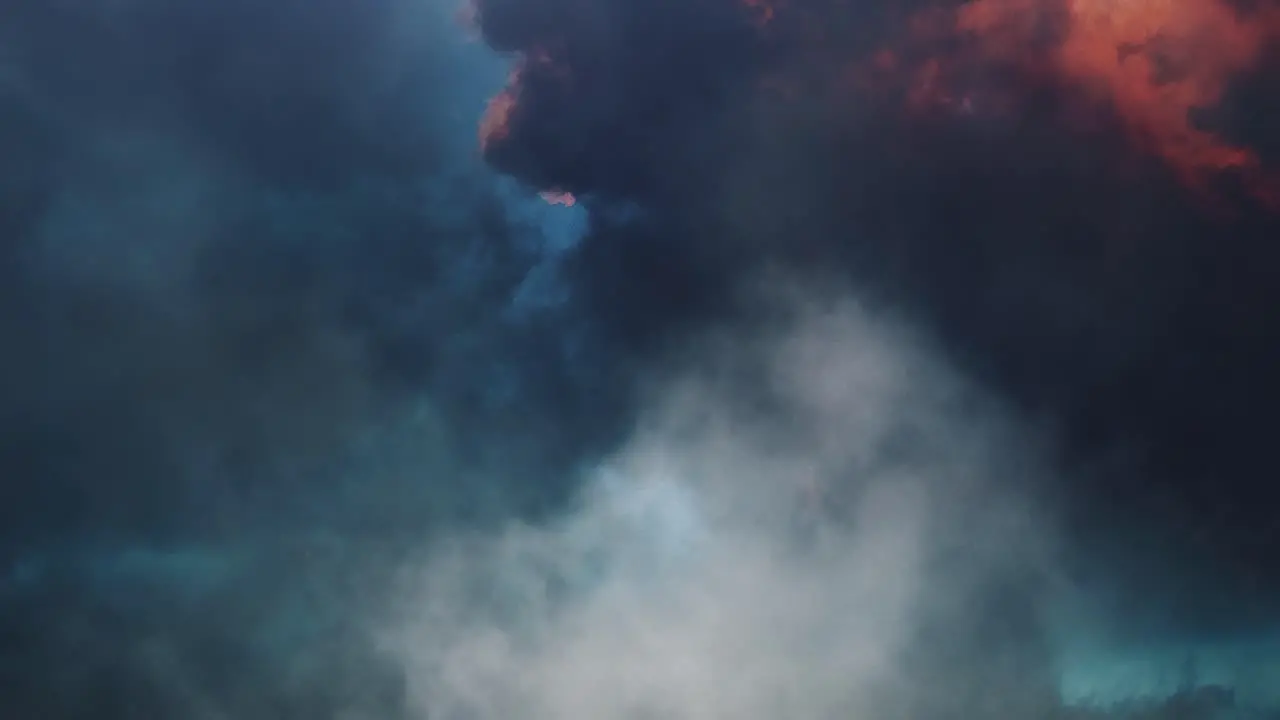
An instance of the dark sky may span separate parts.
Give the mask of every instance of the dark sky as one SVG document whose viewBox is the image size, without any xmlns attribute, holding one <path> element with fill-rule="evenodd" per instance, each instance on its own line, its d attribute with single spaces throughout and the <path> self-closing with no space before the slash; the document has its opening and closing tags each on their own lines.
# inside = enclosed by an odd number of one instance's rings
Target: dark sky
<svg viewBox="0 0 1280 720">
<path fill-rule="evenodd" d="M 745 287 L 773 267 L 895 309 L 938 340 L 945 358 L 1051 436 L 1073 533 L 1161 593 L 1162 623 L 1224 633 L 1268 620 L 1280 606 L 1274 409 L 1280 404 L 1280 282 L 1280 11 L 1271 2 L 1046 0 L 876 0 L 476 0 L 470 30 L 446 8 L 401 0 L 9 1 L 0 8 L 0 432 L 0 562 L 71 548 L 184 543 L 284 544 L 321 535 L 384 542 L 511 513 L 535 517 L 560 507 L 580 470 L 625 439 L 638 407 L 637 379 L 664 375 L 670 361 L 712 328 L 763 326 Z M 537 206 L 534 192 L 573 193 L 574 208 Z"/>
<path fill-rule="evenodd" d="M 475 163 L 475 127 L 485 94 L 501 77 L 501 65 L 472 44 L 444 9 L 389 2 L 367 4 L 139 3 L 23 3 L 4 9 L 8 73 L 3 100 L 5 263 L 3 462 L 6 472 L 3 532 L 22 543 L 69 531 L 138 537 L 241 533 L 287 516 L 324 525 L 335 515 L 319 497 L 361 438 L 420 410 L 447 417 L 450 450 L 480 464 L 478 433 L 496 437 L 492 423 L 509 423 L 514 445 L 529 413 L 548 413 L 566 422 L 564 444 L 549 430 L 516 452 L 535 455 L 511 463 L 562 467 L 584 434 L 571 427 L 584 386 L 561 361 L 563 339 L 538 327 L 550 323 L 570 330 L 575 321 L 533 311 L 518 319 L 506 312 L 546 243 L 539 217 L 509 199 Z M 374 516 L 352 520 L 376 525 L 393 519 Z M 429 409 L 415 407 L 430 387 Z"/>
<path fill-rule="evenodd" d="M 742 280 L 766 263 L 851 281 L 866 295 L 905 309 L 941 338 L 955 361 L 1038 421 L 1055 427 L 1083 534 L 1092 537 L 1119 528 L 1155 526 L 1161 553 L 1215 568 L 1219 582 L 1246 595 L 1272 581 L 1276 542 L 1272 409 L 1280 397 L 1277 263 L 1280 259 L 1280 155 L 1272 132 L 1280 52 L 1280 11 L 1270 3 L 1170 2 L 901 2 L 610 2 L 479 0 L 479 26 L 490 45 L 523 57 L 502 111 L 492 113 L 485 157 L 496 167 L 540 187 L 573 191 L 602 217 L 618 202 L 649 209 L 643 222 L 599 222 L 573 265 L 581 286 L 618 342 L 643 354 L 730 314 Z"/>
<path fill-rule="evenodd" d="M 546 248 L 563 245 L 582 214 L 558 207 L 553 215 L 527 191 L 498 184 L 477 159 L 476 128 L 486 98 L 502 81 L 505 64 L 467 36 L 449 7 L 400 2 L 21 2 L 0 8 L 0 399 L 0 679 L 7 718 L 189 717 L 204 710 L 242 717 L 320 717 L 353 703 L 390 717 L 380 673 L 351 617 L 372 598 L 356 589 L 391 567 L 404 540 L 504 513 L 543 514 L 568 492 L 571 468 L 622 433 L 623 413 L 587 413 L 591 406 L 618 404 L 591 346 L 578 341 L 579 311 L 538 300 L 555 294 L 537 274 Z"/>
</svg>

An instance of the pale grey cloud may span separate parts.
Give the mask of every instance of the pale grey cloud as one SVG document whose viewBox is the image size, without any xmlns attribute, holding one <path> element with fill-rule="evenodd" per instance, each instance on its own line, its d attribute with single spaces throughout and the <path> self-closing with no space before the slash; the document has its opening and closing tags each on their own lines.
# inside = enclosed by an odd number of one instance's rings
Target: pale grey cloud
<svg viewBox="0 0 1280 720">
<path fill-rule="evenodd" d="M 424 718 L 567 720 L 889 717 L 895 712 L 999 715 L 1013 703 L 1048 703 L 1053 685 L 1036 614 L 1043 608 L 1033 579 L 1051 572 L 1052 522 L 1035 501 L 1034 453 L 974 389 L 940 365 L 930 351 L 901 327 L 850 302 L 806 307 L 779 334 L 736 338 L 737 356 L 719 355 L 664 392 L 625 449 L 597 471 L 572 511 L 545 525 L 514 524 L 446 542 L 413 567 L 386 639 L 406 667 L 413 708 Z M 742 410 L 740 377 L 756 377 L 772 404 L 768 413 Z"/>
</svg>

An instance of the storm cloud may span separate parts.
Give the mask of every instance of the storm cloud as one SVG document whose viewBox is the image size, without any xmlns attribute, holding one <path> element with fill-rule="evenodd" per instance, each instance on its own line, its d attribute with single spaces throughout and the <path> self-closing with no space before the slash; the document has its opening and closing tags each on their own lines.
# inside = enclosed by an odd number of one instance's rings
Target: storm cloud
<svg viewBox="0 0 1280 720">
<path fill-rule="evenodd" d="M 676 333 L 740 314 L 737 299 L 761 268 L 784 266 L 821 282 L 849 282 L 864 297 L 902 308 L 943 339 L 946 354 L 1033 419 L 1055 427 L 1083 534 L 1096 537 L 1111 528 L 1160 527 L 1184 565 L 1198 562 L 1252 598 L 1273 556 L 1271 414 L 1280 389 L 1272 378 L 1277 355 L 1275 263 L 1277 160 L 1267 126 L 1280 25 L 1274 7 L 1195 0 L 1174 3 L 944 2 L 847 4 L 834 2 L 478 2 L 474 16 L 492 47 L 517 54 L 516 69 L 481 130 L 491 164 L 539 187 L 574 192 L 596 216 L 594 231 L 571 264 L 577 285 L 620 344 L 661 354 Z M 619 222 L 619 205 L 642 209 Z"/>
<path fill-rule="evenodd" d="M 465 10 L 427 1 L 18 2 L 0 8 L 0 544 L 4 679 L 18 717 L 474 717 L 833 715 L 1052 716 L 1072 681 L 1085 696 L 1114 680 L 1098 649 L 1266 646 L 1277 608 L 1270 416 L 1276 401 L 1280 145 L 1273 135 L 1280 17 L 1269 3 L 1018 0 L 847 3 L 834 0 L 477 0 Z M 1206 680 L 1267 686 L 1207 664 Z"/>
</svg>

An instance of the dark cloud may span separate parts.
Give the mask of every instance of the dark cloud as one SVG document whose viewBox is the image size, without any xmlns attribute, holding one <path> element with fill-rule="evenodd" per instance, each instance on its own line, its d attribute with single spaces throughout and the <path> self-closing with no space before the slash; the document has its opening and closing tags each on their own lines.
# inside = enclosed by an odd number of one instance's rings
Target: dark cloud
<svg viewBox="0 0 1280 720">
<path fill-rule="evenodd" d="M 397 710 L 397 674 L 380 665 L 359 618 L 370 618 L 404 542 L 503 512 L 543 513 L 568 491 L 576 464 L 619 432 L 623 396 L 602 385 L 610 372 L 589 344 L 571 342 L 582 324 L 574 307 L 519 305 L 532 271 L 544 264 L 544 233 L 513 210 L 489 178 L 457 165 L 453 118 L 479 114 L 454 87 L 459 42 L 446 10 L 410 3 L 17 2 L 0 10 L 0 396 L 0 677 L 13 718 L 229 716 L 314 718 L 361 711 L 391 718 Z"/>
<path fill-rule="evenodd" d="M 425 402 L 448 421 L 455 452 L 481 456 L 472 437 L 499 420 L 520 435 L 510 407 L 527 402 L 565 419 L 566 434 L 583 401 L 554 373 L 560 342 L 539 329 L 554 311 L 514 321 L 505 310 L 539 257 L 537 230 L 514 218 L 489 187 L 445 164 L 444 115 L 454 112 L 446 81 L 451 58 L 436 17 L 399 2 L 348 3 L 37 3 L 6 5 L 2 107 L 4 256 L 3 395 L 4 534 L 16 540 L 76 531 L 160 535 L 241 532 L 244 517 L 306 516 L 324 502 L 298 494 L 323 493 L 358 437 Z M 519 451 L 529 467 L 560 466 L 568 443 L 548 432 Z M 513 398 L 488 397 L 501 376 L 511 376 Z"/>
<path fill-rule="evenodd" d="M 1210 0 L 1135 7 L 1113 16 L 1090 3 L 846 4 L 819 1 L 659 3 L 639 1 L 509 3 L 477 1 L 479 27 L 494 47 L 522 57 L 502 108 L 488 118 L 486 155 L 495 166 L 537 186 L 575 191 L 600 219 L 573 261 L 575 285 L 617 341 L 633 348 L 666 348 L 674 331 L 731 315 L 738 292 L 761 268 L 780 264 L 810 277 L 842 276 L 856 281 L 867 295 L 906 308 L 936 331 L 963 367 L 1057 430 L 1075 479 L 1081 532 L 1090 537 L 1122 527 L 1162 527 L 1170 541 L 1163 553 L 1209 569 L 1230 604 L 1253 594 L 1275 557 L 1270 416 L 1279 399 L 1280 328 L 1270 317 L 1280 295 L 1274 279 L 1280 218 L 1274 209 L 1274 101 L 1276 15 L 1268 4 L 1239 12 Z M 636 221 L 608 221 L 623 200 L 641 207 Z"/>
<path fill-rule="evenodd" d="M 591 218 L 585 239 L 553 259 L 539 230 L 518 219 L 489 183 L 458 172 L 451 119 L 476 113 L 451 99 L 459 69 L 445 16 L 410 2 L 20 2 L 0 8 L 0 524 L 5 647 L 2 684 L 30 689 L 14 705 L 31 718 L 163 716 L 198 708 L 250 717 L 322 717 L 350 706 L 393 715 L 397 688 L 346 621 L 363 614 L 408 537 L 503 512 L 534 514 L 558 506 L 579 469 L 627 432 L 639 383 L 689 351 L 689 340 L 718 321 L 761 322 L 749 291 L 762 272 L 781 267 L 817 286 L 854 281 L 869 305 L 898 307 L 940 335 L 951 357 L 1061 438 L 1084 536 L 1111 535 L 1150 525 L 1159 551 L 1215 569 L 1222 599 L 1187 592 L 1177 621 L 1251 620 L 1245 598 L 1272 556 L 1269 415 L 1280 393 L 1270 374 L 1280 355 L 1280 327 L 1270 321 L 1280 220 L 1265 202 L 1277 148 L 1273 135 L 1275 60 L 1258 14 L 1240 31 L 1211 10 L 1192 18 L 1211 33 L 1188 65 L 1177 44 L 1114 45 L 1114 56 L 1160 65 L 1161 86 L 1191 77 L 1211 106 L 1194 114 L 1210 136 L 1180 135 L 1178 118 L 1128 96 L 1099 94 L 1093 65 L 1045 65 L 1071 38 L 1063 4 L 1012 3 L 976 44 L 926 4 L 605 0 L 481 0 L 475 9 L 483 40 L 516 60 L 515 79 L 485 120 L 484 155 L 494 168 L 535 189 L 574 193 Z M 133 548 L 180 541 L 246 560 L 192 600 L 196 556 L 140 572 L 119 566 Z M 537 308 L 516 302 L 540 271 L 569 299 Z M 1034 630 L 975 627 L 960 649 Z M 1213 164 L 1238 145 L 1253 151 L 1220 173 Z M 320 620 L 283 640 L 276 634 L 297 616 Z M 1155 566 L 1138 582 L 1180 590 Z M 317 561 L 330 540 L 350 554 Z M 1250 49 L 1225 60 L 1202 47 Z M 1188 23 L 1171 23 L 1163 33 L 1176 42 Z M 304 665 L 317 656 L 360 664 Z M 1160 554 L 1135 549 L 1134 568 Z"/>
</svg>

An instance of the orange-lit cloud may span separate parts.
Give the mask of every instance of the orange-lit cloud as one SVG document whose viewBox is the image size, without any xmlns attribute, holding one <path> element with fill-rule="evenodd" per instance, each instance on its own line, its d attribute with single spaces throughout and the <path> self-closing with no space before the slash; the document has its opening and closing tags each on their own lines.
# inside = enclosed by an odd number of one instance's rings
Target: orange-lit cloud
<svg viewBox="0 0 1280 720">
<path fill-rule="evenodd" d="M 909 68 L 900 67 L 891 53 L 882 52 L 872 65 L 882 77 L 889 74 L 908 84 L 907 100 L 913 107 L 938 106 L 968 112 L 983 104 L 973 94 L 981 90 L 964 80 L 982 76 L 983 67 L 1018 67 L 1033 73 L 1048 73 L 1110 109 L 1121 119 L 1133 143 L 1168 163 L 1186 184 L 1201 190 L 1218 172 L 1235 172 L 1260 199 L 1280 202 L 1280 185 L 1252 150 L 1232 143 L 1194 123 L 1194 111 L 1219 105 L 1232 79 L 1257 64 L 1268 42 L 1280 39 L 1280 11 L 1242 12 L 1217 0 L 973 0 L 954 9 L 935 9 L 915 16 L 909 43 L 920 60 Z M 917 46 L 931 45 L 948 48 L 933 55 Z"/>
<path fill-rule="evenodd" d="M 480 123 L 479 138 L 482 151 L 494 143 L 503 141 L 510 136 L 512 118 L 518 106 L 522 84 L 527 73 L 538 72 L 544 77 L 552 77 L 565 84 L 571 80 L 567 67 L 556 62 L 552 54 L 544 48 L 537 48 L 532 51 L 522 54 L 508 77 L 505 87 L 489 101 Z"/>
<path fill-rule="evenodd" d="M 509 136 L 511 116 L 515 109 L 517 101 L 518 81 L 518 72 L 514 72 L 510 78 L 507 86 L 489 101 L 480 123 L 479 137 L 482 150 L 487 149 L 492 143 L 501 141 Z"/>
<path fill-rule="evenodd" d="M 1262 12 L 1244 15 L 1216 0 L 1067 0 L 1067 33 L 1050 58 L 1064 76 L 1111 104 L 1125 122 L 1134 139 L 1170 163 L 1188 181 L 1198 185 L 1204 173 L 1232 169 L 1252 174 L 1259 169 L 1259 159 L 1249 149 L 1232 145 L 1192 123 L 1193 110 L 1218 105 L 1231 79 L 1252 66 L 1259 58 L 1267 41 L 1280 36 L 1280 14 Z M 1040 8 L 1031 0 L 977 0 L 962 7 L 956 17 L 958 30 L 978 36 L 990 52 L 1008 56 L 1033 37 Z"/>
<path fill-rule="evenodd" d="M 1133 147 L 1166 163 L 1185 185 L 1199 191 L 1208 190 L 1223 173 L 1236 177 L 1256 197 L 1280 205 L 1280 168 L 1266 168 L 1256 152 L 1196 123 L 1197 112 L 1220 106 L 1233 80 L 1256 66 L 1272 42 L 1280 42 L 1280 8 L 1241 10 L 1226 0 L 972 0 L 962 3 L 940 0 L 935 5 L 895 19 L 900 31 L 871 46 L 881 50 L 864 54 L 841 80 L 867 92 L 890 90 L 915 112 L 942 112 L 951 117 L 985 116 L 1016 111 L 1022 82 L 1043 82 L 1069 87 L 1074 97 L 1086 100 L 1069 111 L 1087 118 L 1116 117 Z M 816 33 L 811 44 L 838 48 L 839 56 L 849 58 L 839 22 L 821 22 L 826 13 L 838 18 L 846 0 L 732 0 L 758 28 L 802 46 L 792 30 Z M 544 44 L 525 51 L 505 90 L 491 101 L 481 126 L 482 148 L 508 137 L 524 72 L 571 83 L 568 66 L 557 62 Z M 766 69 L 762 81 L 774 92 L 792 96 L 799 90 L 786 64 Z"/>
<path fill-rule="evenodd" d="M 571 207 L 575 205 L 577 201 L 576 197 L 572 193 L 561 191 L 552 190 L 539 193 L 539 196 L 547 203 L 553 205 L 559 205 L 567 207 Z"/>
</svg>

